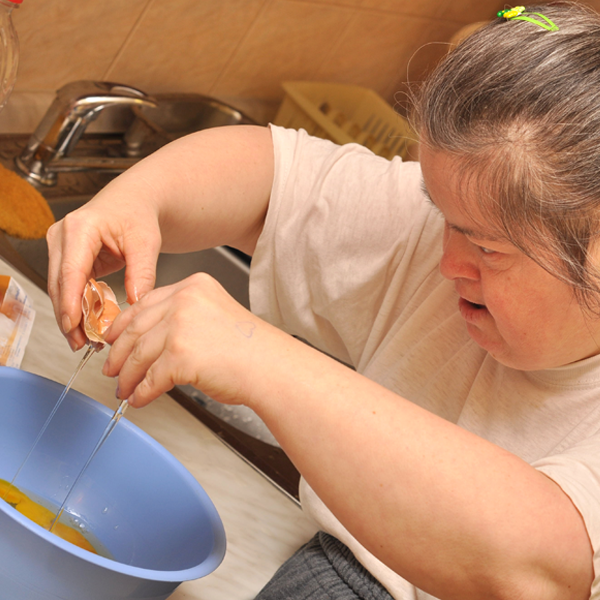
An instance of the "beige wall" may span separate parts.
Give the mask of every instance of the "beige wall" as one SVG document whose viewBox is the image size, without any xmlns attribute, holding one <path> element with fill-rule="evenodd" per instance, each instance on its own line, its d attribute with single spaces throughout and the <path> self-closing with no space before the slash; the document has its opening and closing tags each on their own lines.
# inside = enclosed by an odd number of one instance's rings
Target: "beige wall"
<svg viewBox="0 0 600 600">
<path fill-rule="evenodd" d="M 78 79 L 109 80 L 136 86 L 150 93 L 181 91 L 207 94 L 233 103 L 264 123 L 273 116 L 282 97 L 281 80 L 312 80 L 353 83 L 374 89 L 391 104 L 396 93 L 403 91 L 406 80 L 417 81 L 446 50 L 446 42 L 463 25 L 492 17 L 506 3 L 498 0 L 104 0 L 26 0 L 13 14 L 21 45 L 21 59 L 17 85 L 9 104 L 0 115 L 0 132 L 29 131 L 48 105 L 57 87 Z"/>
</svg>

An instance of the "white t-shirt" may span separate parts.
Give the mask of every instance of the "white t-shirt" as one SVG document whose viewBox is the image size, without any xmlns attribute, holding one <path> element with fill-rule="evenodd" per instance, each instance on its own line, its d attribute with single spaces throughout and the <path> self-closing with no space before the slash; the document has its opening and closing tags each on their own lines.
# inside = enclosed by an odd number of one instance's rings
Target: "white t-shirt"
<svg viewBox="0 0 600 600">
<path fill-rule="evenodd" d="M 470 339 L 459 311 L 453 283 L 439 275 L 443 219 L 423 197 L 419 163 L 380 159 L 364 148 L 354 144 L 338 146 L 297 131 L 271 127 L 275 148 L 275 177 L 265 225 L 253 257 L 250 280 L 251 307 L 257 315 L 355 367 L 357 371 L 402 396 L 517 455 L 553 479 L 568 494 L 584 518 L 594 550 L 595 572 L 600 572 L 600 356 L 548 371 L 522 372 L 502 366 Z M 420 591 L 389 569 L 357 543 L 303 480 L 300 487 L 303 507 L 323 529 L 348 545 L 360 562 L 399 600 L 429 600 L 433 597 Z M 597 574 L 591 598 L 600 600 L 600 578 Z"/>
</svg>

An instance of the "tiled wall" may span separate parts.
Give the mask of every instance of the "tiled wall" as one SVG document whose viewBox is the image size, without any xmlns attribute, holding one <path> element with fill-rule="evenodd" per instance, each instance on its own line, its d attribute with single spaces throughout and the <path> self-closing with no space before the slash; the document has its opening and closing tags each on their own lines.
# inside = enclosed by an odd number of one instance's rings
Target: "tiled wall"
<svg viewBox="0 0 600 600">
<path fill-rule="evenodd" d="M 0 115 L 0 132 L 31 130 L 51 100 L 55 89 L 77 79 L 111 80 L 136 86 L 150 93 L 178 91 L 204 93 L 233 103 L 264 123 L 273 117 L 282 97 L 281 80 L 313 80 L 352 83 L 372 88 L 392 104 L 407 80 L 417 81 L 446 50 L 446 42 L 462 25 L 490 18 L 506 4 L 500 0 L 168 0 L 26 0 L 13 14 L 21 42 L 21 59 L 17 85 L 9 104 Z"/>
</svg>

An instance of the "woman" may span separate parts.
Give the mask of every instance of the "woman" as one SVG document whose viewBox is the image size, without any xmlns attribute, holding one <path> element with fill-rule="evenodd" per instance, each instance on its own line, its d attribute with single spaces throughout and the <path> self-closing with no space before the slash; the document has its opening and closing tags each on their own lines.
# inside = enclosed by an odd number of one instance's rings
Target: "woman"
<svg viewBox="0 0 600 600">
<path fill-rule="evenodd" d="M 103 372 L 119 379 L 118 395 L 141 407 L 175 384 L 192 384 L 220 402 L 247 404 L 265 421 L 302 474 L 301 502 L 324 531 L 291 559 L 261 593 L 260 598 L 473 598 L 600 599 L 594 555 L 600 544 L 600 345 L 598 261 L 595 232 L 599 230 L 600 114 L 596 97 L 600 84 L 600 19 L 577 5 L 560 3 L 529 8 L 529 20 L 499 18 L 463 42 L 437 69 L 422 90 L 416 109 L 421 138 L 421 163 L 388 162 L 355 145 L 339 147 L 296 131 L 242 127 L 206 131 L 172 143 L 118 178 L 89 203 L 49 230 L 50 290 L 58 321 L 74 350 L 85 342 L 79 327 L 81 294 L 88 276 L 100 276 L 125 265 L 130 308 L 117 318 L 107 338 L 112 347 Z M 208 276 L 196 275 L 170 287 L 152 290 L 157 252 L 184 252 L 226 243 L 253 255 L 250 314 Z M 342 362 L 296 340 L 297 334 Z M 558 30 L 541 26 L 549 20 Z"/>
</svg>

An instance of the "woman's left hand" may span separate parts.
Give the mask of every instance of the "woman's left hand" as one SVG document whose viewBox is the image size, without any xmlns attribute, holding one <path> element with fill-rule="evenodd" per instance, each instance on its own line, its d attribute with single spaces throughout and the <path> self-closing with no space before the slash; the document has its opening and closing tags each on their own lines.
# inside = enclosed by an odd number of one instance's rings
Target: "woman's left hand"
<svg viewBox="0 0 600 600">
<path fill-rule="evenodd" d="M 195 274 L 176 284 L 151 291 L 139 301 L 118 316 L 106 336 L 106 342 L 113 344 L 102 372 L 107 376 L 118 377 L 118 397 L 129 399 L 132 406 L 143 407 L 175 385 L 191 385 L 223 403 L 242 403 L 249 392 L 247 380 L 256 351 L 257 334 L 264 340 L 265 333 L 273 328 L 256 317 L 232 298 L 216 280 L 205 274 Z"/>
</svg>

